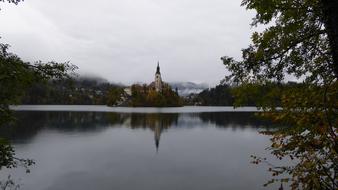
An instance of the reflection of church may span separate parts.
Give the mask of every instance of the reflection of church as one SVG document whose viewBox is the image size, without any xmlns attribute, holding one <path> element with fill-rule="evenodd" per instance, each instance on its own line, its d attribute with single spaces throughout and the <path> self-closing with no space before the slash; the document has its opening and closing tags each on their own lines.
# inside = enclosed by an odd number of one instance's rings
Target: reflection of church
<svg viewBox="0 0 338 190">
<path fill-rule="evenodd" d="M 131 114 L 131 117 L 130 124 L 132 128 L 139 128 L 150 129 L 154 134 L 154 138 L 156 150 L 156 152 L 158 152 L 160 143 L 161 134 L 172 126 L 177 125 L 178 115 L 179 114 L 169 114 L 151 113 L 145 114 L 137 113 L 133 113 L 135 114 Z"/>
<path fill-rule="evenodd" d="M 156 114 L 152 116 L 156 119 L 153 125 L 148 125 L 149 128 L 154 131 L 154 137 L 156 149 L 156 152 L 158 152 L 159 148 L 160 140 L 162 132 L 165 131 L 174 125 L 177 125 L 178 114 Z"/>
<path fill-rule="evenodd" d="M 156 125 L 154 129 L 154 137 L 156 149 L 156 152 L 158 152 L 160 140 L 160 137 L 163 129 L 162 126 Z"/>
<path fill-rule="evenodd" d="M 161 135 L 164 130 L 169 128 L 170 127 L 170 123 L 169 125 L 164 122 L 161 118 L 162 117 L 158 115 L 154 115 L 149 117 L 152 119 L 156 119 L 149 123 L 148 122 L 148 126 L 154 133 L 154 138 L 156 150 L 157 153 L 159 149 L 159 147 Z"/>
</svg>

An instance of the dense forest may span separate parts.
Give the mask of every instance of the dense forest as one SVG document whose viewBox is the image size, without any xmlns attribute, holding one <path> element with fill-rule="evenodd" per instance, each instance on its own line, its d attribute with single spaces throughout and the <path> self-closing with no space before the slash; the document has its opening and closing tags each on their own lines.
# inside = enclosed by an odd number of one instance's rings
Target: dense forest
<svg viewBox="0 0 338 190">
<path fill-rule="evenodd" d="M 34 85 L 26 90 L 22 99 L 22 104 L 37 104 L 41 105 L 48 104 L 57 105 L 61 104 L 70 105 L 98 105 L 121 106 L 129 106 L 138 107 L 143 106 L 147 107 L 182 106 L 183 102 L 177 93 L 171 89 L 171 88 L 167 83 L 164 87 L 161 92 L 158 92 L 150 86 L 134 84 L 131 88 L 131 93 L 129 96 L 124 90 L 125 87 L 119 84 L 113 84 L 104 79 L 89 77 L 81 77 L 79 78 L 72 78 L 65 80 L 51 80 L 34 84 Z"/>
<path fill-rule="evenodd" d="M 122 85 L 112 84 L 107 81 L 103 79 L 91 77 L 81 77 L 79 78 L 73 78 L 66 80 L 59 81 L 55 80 L 50 80 L 46 82 L 36 83 L 26 91 L 22 101 L 23 104 L 63 104 L 86 105 L 102 105 L 111 104 L 113 94 L 118 88 L 121 92 Z"/>
<path fill-rule="evenodd" d="M 213 88 L 206 89 L 198 94 L 192 94 L 184 98 L 186 105 L 191 105 L 214 106 L 231 106 L 239 104 L 247 106 L 260 106 L 268 101 L 271 104 L 278 106 L 280 106 L 282 97 L 279 92 L 289 90 L 295 87 L 300 88 L 303 86 L 302 84 L 293 82 L 282 83 L 278 83 L 270 82 L 271 83 L 259 84 L 254 84 L 237 86 L 233 86 L 226 84 L 220 84 Z M 241 91 L 247 92 L 246 94 L 240 97 L 236 95 Z"/>
<path fill-rule="evenodd" d="M 71 105 L 107 105 L 112 106 L 155 107 L 191 105 L 212 106 L 232 106 L 238 104 L 249 106 L 260 106 L 269 99 L 269 102 L 279 107 L 282 96 L 279 96 L 280 92 L 294 87 L 301 87 L 302 85 L 294 82 L 282 83 L 267 83 L 263 85 L 249 85 L 233 86 L 226 84 L 220 84 L 213 88 L 206 89 L 197 94 L 191 94 L 183 98 L 178 95 L 167 83 L 161 92 L 156 92 L 156 90 L 145 84 L 135 84 L 130 87 L 131 93 L 129 96 L 124 90 L 124 86 L 120 84 L 113 84 L 104 79 L 89 77 L 79 77 L 77 78 L 71 78 L 67 80 L 50 80 L 46 82 L 36 83 L 26 91 L 22 99 L 22 104 L 52 104 L 56 105 L 60 104 Z M 240 98 L 236 95 L 239 90 L 243 90 L 249 93 Z"/>
<path fill-rule="evenodd" d="M 216 87 L 204 90 L 197 95 L 193 101 L 194 102 L 200 105 L 209 106 L 229 106 L 233 105 L 233 101 L 234 102 L 231 90 L 232 90 L 231 86 L 227 85 L 217 85 Z"/>
</svg>

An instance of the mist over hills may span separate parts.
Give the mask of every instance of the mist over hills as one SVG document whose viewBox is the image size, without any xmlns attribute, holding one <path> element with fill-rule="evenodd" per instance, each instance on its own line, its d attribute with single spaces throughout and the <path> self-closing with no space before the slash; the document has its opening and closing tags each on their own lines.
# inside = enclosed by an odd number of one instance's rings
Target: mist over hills
<svg viewBox="0 0 338 190">
<path fill-rule="evenodd" d="M 111 84 L 115 86 L 119 86 L 122 87 L 127 86 L 121 83 L 118 83 L 109 81 L 106 79 L 102 77 L 93 75 L 89 75 L 85 74 L 87 75 L 80 75 L 76 77 L 72 78 L 76 81 L 82 83 L 93 83 L 97 85 L 102 84 Z"/>
<path fill-rule="evenodd" d="M 204 90 L 209 88 L 209 85 L 205 83 L 195 84 L 197 83 L 189 82 L 171 82 L 173 83 L 169 83 L 173 89 L 176 89 L 177 87 L 178 93 L 181 96 L 189 96 L 187 95 L 194 93 L 192 94 L 197 94 L 203 91 Z"/>
<path fill-rule="evenodd" d="M 181 96 L 187 96 L 192 93 L 195 94 L 197 94 L 203 91 L 204 90 L 209 88 L 209 85 L 205 83 L 184 82 L 183 82 L 169 82 L 169 84 L 172 88 L 174 91 L 177 87 L 178 93 Z M 124 87 L 129 86 L 121 83 L 111 82 L 104 78 L 98 76 L 90 75 L 82 75 L 74 79 L 80 82 L 84 82 L 88 81 L 94 82 L 98 84 L 106 83 L 110 83 L 110 84 L 122 87 Z M 142 84 L 142 82 L 138 82 L 137 84 Z"/>
</svg>

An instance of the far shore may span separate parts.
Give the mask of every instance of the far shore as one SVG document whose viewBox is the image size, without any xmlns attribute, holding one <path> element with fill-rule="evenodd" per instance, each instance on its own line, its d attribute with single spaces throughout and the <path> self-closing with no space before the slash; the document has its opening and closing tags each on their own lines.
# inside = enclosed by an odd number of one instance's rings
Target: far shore
<svg viewBox="0 0 338 190">
<path fill-rule="evenodd" d="M 10 105 L 10 109 L 14 111 L 57 111 L 80 112 L 106 112 L 129 113 L 190 113 L 213 112 L 261 112 L 255 107 L 241 107 L 235 108 L 232 106 L 194 106 L 172 107 L 112 107 L 104 105 Z"/>
</svg>

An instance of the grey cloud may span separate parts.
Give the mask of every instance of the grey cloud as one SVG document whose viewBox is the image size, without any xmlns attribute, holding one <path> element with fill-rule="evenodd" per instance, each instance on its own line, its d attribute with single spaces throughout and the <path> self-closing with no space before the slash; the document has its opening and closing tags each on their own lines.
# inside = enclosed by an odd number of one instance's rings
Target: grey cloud
<svg viewBox="0 0 338 190">
<path fill-rule="evenodd" d="M 12 45 L 12 51 L 29 61 L 38 60 L 53 60 L 62 62 L 69 60 L 80 68 L 80 73 L 93 73 L 114 82 L 121 82 L 129 84 L 137 81 L 150 82 L 153 78 L 156 62 L 160 61 L 164 81 L 182 81 L 205 82 L 212 84 L 216 84 L 223 78 L 226 73 L 219 58 L 224 55 L 240 57 L 240 49 L 248 45 L 251 31 L 249 24 L 253 15 L 240 6 L 240 1 L 222 0 L 110 0 L 89 1 L 75 0 L 70 1 L 66 0 L 51 1 L 41 0 L 28 0 L 18 6 L 4 6 L 0 13 L 0 34 L 3 38 L 2 41 Z"/>
</svg>

